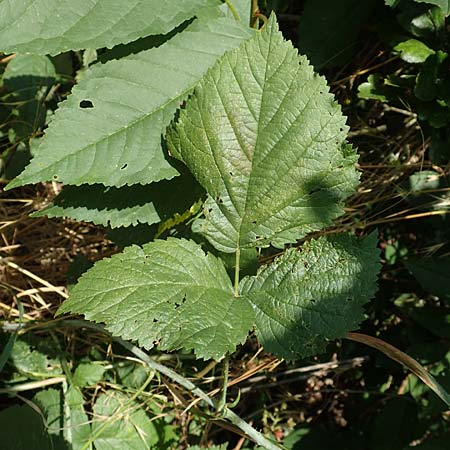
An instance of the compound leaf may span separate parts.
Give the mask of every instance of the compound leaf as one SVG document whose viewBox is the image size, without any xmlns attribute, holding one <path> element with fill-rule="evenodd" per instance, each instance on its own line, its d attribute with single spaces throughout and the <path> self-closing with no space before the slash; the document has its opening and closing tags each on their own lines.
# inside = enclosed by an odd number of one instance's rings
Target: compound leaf
<svg viewBox="0 0 450 450">
<path fill-rule="evenodd" d="M 356 153 L 345 142 L 347 127 L 339 106 L 328 91 L 325 79 L 314 74 L 313 69 L 281 35 L 274 14 L 264 29 L 238 48 L 225 54 L 204 77 L 176 123 L 168 132 L 168 145 L 172 154 L 183 161 L 210 195 L 204 205 L 205 220 L 197 223 L 195 230 L 203 232 L 213 245 L 221 251 L 232 253 L 238 248 L 264 247 L 269 245 L 282 246 L 286 243 L 293 242 L 312 231 L 321 229 L 343 212 L 343 200 L 353 193 L 359 177 L 355 169 Z"/>
<path fill-rule="evenodd" d="M 81 0 L 74 2 L 70 0 L 0 0 L 0 39 L 2 52 L 24 52 L 55 55 L 69 50 L 108 47 L 129 42 L 148 35 L 165 34 L 186 20 L 191 18 L 204 8 L 221 4 L 218 0 L 151 0 Z"/>
<path fill-rule="evenodd" d="M 347 332 L 356 329 L 364 317 L 363 306 L 376 292 L 376 278 L 379 267 L 376 245 L 376 236 L 373 234 L 363 239 L 358 239 L 349 235 L 343 235 L 327 238 L 323 237 L 305 243 L 300 251 L 293 248 L 288 250 L 271 264 L 260 269 L 256 276 L 244 278 L 241 282 L 241 293 L 253 306 L 256 316 L 256 324 L 258 337 L 266 350 L 286 359 L 296 359 L 323 352 L 329 340 L 344 337 Z"/>
<path fill-rule="evenodd" d="M 120 187 L 127 184 L 147 184 L 176 176 L 179 172 L 169 164 L 162 150 L 161 137 L 179 106 L 206 71 L 225 51 L 235 47 L 254 33 L 251 29 L 225 18 L 209 21 L 197 21 L 185 30 L 161 46 L 117 60 L 93 66 L 57 111 L 31 163 L 19 177 L 9 184 L 8 188 L 44 181 L 54 180 L 76 185 L 100 183 L 109 186 Z"/>
<path fill-rule="evenodd" d="M 164 350 L 172 350 L 180 348 L 193 349 L 198 357 L 219 359 L 229 352 L 233 352 L 238 343 L 244 342 L 253 323 L 254 315 L 252 309 L 246 300 L 234 298 L 231 282 L 221 261 L 211 254 L 205 255 L 199 246 L 191 241 L 170 238 L 166 241 L 157 240 L 142 247 L 134 246 L 126 248 L 123 253 L 99 262 L 83 276 L 72 290 L 69 299 L 63 303 L 58 313 L 70 312 L 84 314 L 86 319 L 105 323 L 108 330 L 125 339 L 138 341 L 142 347 L 151 348 L 155 345 Z"/>
</svg>

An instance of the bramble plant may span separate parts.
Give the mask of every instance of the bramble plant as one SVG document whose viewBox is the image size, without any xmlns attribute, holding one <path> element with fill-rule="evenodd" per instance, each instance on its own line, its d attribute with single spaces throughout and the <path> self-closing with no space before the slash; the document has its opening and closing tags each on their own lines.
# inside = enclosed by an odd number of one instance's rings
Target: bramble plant
<svg viewBox="0 0 450 450">
<path fill-rule="evenodd" d="M 263 25 L 260 31 L 246 25 L 250 4 L 243 0 L 236 7 L 213 0 L 137 1 L 115 8 L 106 0 L 77 5 L 77 14 L 62 6 L 63 14 L 54 16 L 53 7 L 29 0 L 0 18 L 0 40 L 4 51 L 54 55 L 70 50 L 128 45 L 103 52 L 104 63 L 96 63 L 84 72 L 69 98 L 59 106 L 28 167 L 7 188 L 54 180 L 65 185 L 59 197 L 37 215 L 64 216 L 114 227 L 161 224 L 143 246 L 132 245 L 110 258 L 98 262 L 80 278 L 57 313 L 77 313 L 103 325 L 115 336 L 138 343 L 142 347 L 170 351 L 178 349 L 193 350 L 197 358 L 224 360 L 224 386 L 221 401 L 213 406 L 265 448 L 279 448 L 226 409 L 226 384 L 228 359 L 254 328 L 264 349 L 288 361 L 324 352 L 327 343 L 357 329 L 364 316 L 364 305 L 374 295 L 379 266 L 376 234 L 359 239 L 349 234 L 308 238 L 310 233 L 321 231 L 344 212 L 344 201 L 354 193 L 359 180 L 356 151 L 346 141 L 348 126 L 326 83 L 279 32 L 276 17 L 261 18 Z M 244 262 L 256 259 L 259 249 L 271 246 L 281 250 L 304 239 L 302 248 L 291 247 L 255 273 L 241 277 Z M 51 26 L 39 21 L 25 27 L 36 8 L 43 18 L 51 18 Z M 192 231 L 187 227 L 161 240 L 187 219 L 192 219 Z M 234 260 L 232 280 L 223 261 Z M 257 2 L 252 2 L 252 23 L 257 9 Z M 150 39 L 142 51 L 140 38 Z M 203 201 L 201 212 L 197 211 L 200 196 Z"/>
</svg>

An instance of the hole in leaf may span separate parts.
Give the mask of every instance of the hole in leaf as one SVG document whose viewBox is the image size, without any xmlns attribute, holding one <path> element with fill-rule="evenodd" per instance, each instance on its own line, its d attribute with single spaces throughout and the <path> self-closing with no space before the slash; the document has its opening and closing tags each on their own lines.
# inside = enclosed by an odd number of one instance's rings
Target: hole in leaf
<svg viewBox="0 0 450 450">
<path fill-rule="evenodd" d="M 181 305 L 179 303 L 175 302 L 175 309 L 178 309 Z"/>
<path fill-rule="evenodd" d="M 304 263 L 304 267 L 307 269 L 309 269 L 309 263 L 305 261 Z"/>
<path fill-rule="evenodd" d="M 311 304 L 312 303 L 315 303 L 317 301 L 314 299 L 310 299 Z"/>
<path fill-rule="evenodd" d="M 126 162 L 121 168 L 120 166 L 120 170 L 123 170 L 127 168 L 128 164 Z"/>
<path fill-rule="evenodd" d="M 155 340 L 153 341 L 153 345 L 156 346 L 160 344 L 161 340 L 159 339 L 160 340 Z"/>
<path fill-rule="evenodd" d="M 233 173 L 233 172 L 230 171 L 229 174 L 231 176 L 235 175 Z"/>
<path fill-rule="evenodd" d="M 158 323 L 158 319 L 154 318 L 153 321 L 153 323 Z"/>
<path fill-rule="evenodd" d="M 92 102 L 93 101 L 87 100 L 81 100 L 79 104 L 80 108 L 85 109 L 93 108 L 94 106 Z"/>
<path fill-rule="evenodd" d="M 56 180 L 58 179 L 58 175 L 53 175 L 53 179 Z"/>
</svg>

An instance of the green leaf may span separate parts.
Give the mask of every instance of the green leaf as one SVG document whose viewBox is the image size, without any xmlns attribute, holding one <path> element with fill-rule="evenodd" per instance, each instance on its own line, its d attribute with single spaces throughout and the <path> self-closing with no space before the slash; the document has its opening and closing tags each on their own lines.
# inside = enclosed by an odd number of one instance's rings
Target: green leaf
<svg viewBox="0 0 450 450">
<path fill-rule="evenodd" d="M 385 79 L 379 74 L 372 74 L 368 76 L 367 82 L 361 83 L 358 87 L 358 97 L 362 99 L 369 100 L 377 100 L 383 102 L 388 102 L 393 99 L 397 97 L 398 92 L 396 92 L 396 88 L 387 84 Z"/>
<path fill-rule="evenodd" d="M 229 352 L 233 352 L 237 344 L 245 341 L 254 319 L 252 309 L 246 300 L 234 298 L 232 284 L 221 261 L 211 254 L 205 255 L 199 246 L 191 241 L 170 238 L 166 241 L 158 240 L 140 247 L 134 246 L 126 248 L 123 253 L 99 262 L 83 276 L 72 290 L 70 296 L 59 309 L 58 314 L 68 312 L 84 314 L 86 319 L 105 323 L 108 330 L 125 339 L 138 341 L 141 346 L 148 348 L 158 345 L 162 350 L 193 349 L 198 358 L 210 358 L 219 359 Z"/>
<path fill-rule="evenodd" d="M 415 0 L 415 2 L 420 3 L 425 3 L 433 5 L 440 7 L 445 15 L 448 16 L 450 13 L 450 0 Z"/>
<path fill-rule="evenodd" d="M 323 78 L 315 75 L 312 68 L 279 33 L 276 19 L 273 15 L 263 30 L 239 48 L 224 55 L 202 80 L 180 116 L 179 121 L 168 132 L 168 144 L 171 152 L 185 163 L 209 195 L 204 205 L 205 221 L 198 221 L 194 229 L 203 233 L 218 250 L 231 253 L 238 248 L 264 247 L 271 244 L 280 247 L 330 224 L 332 220 L 343 213 L 343 202 L 355 190 L 359 177 L 355 169 L 356 153 L 345 141 L 347 127 L 339 106 L 333 99 Z"/>
<path fill-rule="evenodd" d="M 90 68 L 68 98 L 57 111 L 31 163 L 19 177 L 9 184 L 8 188 L 44 181 L 54 180 L 76 185 L 100 183 L 109 186 L 121 187 L 126 184 L 146 184 L 175 177 L 179 173 L 167 160 L 162 150 L 161 136 L 172 119 L 177 109 L 209 67 L 226 51 L 237 46 L 244 40 L 253 35 L 254 31 L 229 19 L 223 18 L 210 21 L 197 21 L 163 45 L 119 60 L 115 60 Z"/>
<path fill-rule="evenodd" d="M 437 172 L 433 170 L 422 170 L 416 172 L 409 176 L 409 189 L 411 193 L 415 194 L 419 194 L 425 190 L 431 190 L 439 188 L 441 175 Z"/>
<path fill-rule="evenodd" d="M 426 291 L 436 295 L 445 297 L 450 295 L 450 257 L 433 257 L 429 258 L 423 258 L 411 259 L 405 262 L 406 267 L 408 268 L 420 284 Z"/>
<path fill-rule="evenodd" d="M 114 0 L 78 0 L 74 3 L 70 0 L 22 0 L 12 3 L 8 0 L 1 0 L 0 33 L 1 51 L 7 53 L 24 52 L 55 55 L 69 50 L 108 47 L 129 42 L 148 35 L 165 34 L 186 20 L 191 18 L 204 8 L 221 4 L 218 0 L 151 0 L 129 0 L 125 2 Z"/>
<path fill-rule="evenodd" d="M 391 7 L 393 8 L 397 6 L 400 1 L 401 0 L 384 0 L 384 1 L 386 5 Z"/>
<path fill-rule="evenodd" d="M 2 79 L 3 85 L 9 92 L 7 99 L 8 104 L 15 105 L 14 109 L 18 118 L 12 122 L 12 126 L 15 132 L 15 142 L 27 139 L 33 134 L 43 127 L 46 121 L 46 115 L 47 109 L 45 105 L 47 95 L 51 87 L 55 84 L 57 77 L 55 68 L 51 60 L 47 56 L 31 55 L 16 55 L 9 63 L 6 68 Z"/>
<path fill-rule="evenodd" d="M 394 47 L 394 51 L 400 52 L 400 57 L 405 61 L 411 63 L 421 63 L 425 62 L 427 58 L 435 53 L 435 51 L 429 48 L 427 45 L 420 41 L 415 39 L 408 39 L 408 40 L 401 42 Z"/>
<path fill-rule="evenodd" d="M 73 375 L 72 382 L 75 386 L 82 388 L 86 386 L 94 386 L 101 380 L 106 369 L 103 365 L 99 364 L 89 363 L 80 363 L 75 370 Z"/>
<path fill-rule="evenodd" d="M 135 401 L 130 401 L 130 398 L 119 392 L 108 391 L 98 397 L 93 409 L 92 434 L 91 438 L 95 446 L 96 450 L 121 450 L 125 449 L 134 450 L 146 450 L 150 448 L 159 448 L 155 446 L 158 442 L 158 435 L 155 425 L 146 414 L 144 409 Z"/>
<path fill-rule="evenodd" d="M 248 299 L 255 311 L 257 332 L 259 338 L 266 350 L 278 356 L 291 360 L 317 354 L 324 351 L 329 340 L 344 337 L 346 333 L 357 328 L 364 317 L 363 305 L 372 298 L 376 290 L 379 252 L 376 248 L 376 234 L 359 239 L 349 235 L 343 235 L 327 238 L 323 237 L 305 243 L 300 251 L 294 248 L 288 250 L 271 264 L 260 269 L 256 276 L 244 278 L 241 283 L 241 290 L 243 297 Z"/>
<path fill-rule="evenodd" d="M 414 93 L 419 99 L 426 101 L 430 101 L 438 97 L 442 88 L 441 83 L 440 70 L 443 62 L 448 58 L 448 54 L 441 51 L 439 51 L 428 57 L 422 66 L 417 78 Z"/>
<path fill-rule="evenodd" d="M 170 219 L 176 212 L 181 214 L 190 208 L 199 198 L 202 194 L 202 189 L 190 174 L 185 174 L 169 181 L 165 180 L 145 186 L 137 185 L 118 188 L 99 185 L 65 186 L 62 191 L 55 199 L 52 205 L 32 214 L 33 217 L 67 217 L 80 221 L 89 221 L 99 225 L 107 226 L 114 228 L 142 224 L 151 224 Z"/>
<path fill-rule="evenodd" d="M 34 398 L 34 402 L 39 406 L 45 418 L 47 427 L 47 431 L 52 438 L 52 442 L 64 442 L 69 443 L 72 450 L 81 450 L 90 434 L 90 427 L 87 416 L 83 407 L 84 400 L 80 391 L 75 387 L 69 387 L 64 396 L 61 390 L 51 389 L 43 390 L 37 393 Z"/>
<path fill-rule="evenodd" d="M 47 378 L 53 375 L 57 375 L 62 373 L 59 361 L 55 358 L 50 358 L 43 349 L 39 348 L 25 341 L 24 338 L 18 338 L 14 344 L 10 360 L 17 370 L 31 378 Z"/>
<path fill-rule="evenodd" d="M 304 11 L 300 19 L 299 30 L 299 52 L 306 54 L 316 69 L 344 64 L 360 46 L 358 37 L 363 26 L 374 10 L 378 3 L 373 0 L 337 0 L 307 0 L 304 7 Z"/>
<path fill-rule="evenodd" d="M 37 412 L 27 405 L 22 406 L 14 406 L 0 411 L 0 422 L 2 426 L 1 446 L 6 450 L 40 450 L 52 448 L 56 450 L 63 449 L 67 449 L 63 442 L 58 443 L 61 445 L 55 445 L 55 442 L 51 442 L 49 435 L 46 433 L 42 419 Z"/>
</svg>

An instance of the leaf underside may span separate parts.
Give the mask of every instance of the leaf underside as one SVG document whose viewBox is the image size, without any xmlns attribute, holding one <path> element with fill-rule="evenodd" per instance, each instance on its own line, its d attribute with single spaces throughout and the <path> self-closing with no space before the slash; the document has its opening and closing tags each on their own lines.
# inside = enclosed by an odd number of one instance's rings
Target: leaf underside
<svg viewBox="0 0 450 450">
<path fill-rule="evenodd" d="M 193 349 L 198 358 L 219 359 L 228 352 L 233 352 L 238 343 L 244 342 L 253 323 L 253 310 L 245 299 L 234 299 L 231 282 L 221 261 L 211 254 L 205 255 L 198 245 L 191 241 L 170 238 L 166 241 L 156 241 L 140 247 L 134 246 L 126 248 L 123 253 L 99 262 L 81 278 L 78 284 L 72 289 L 70 297 L 59 309 L 58 314 L 69 312 L 83 314 L 89 320 L 105 323 L 108 330 L 125 339 L 138 341 L 141 346 L 149 349 L 157 344 L 161 350 Z"/>
<path fill-rule="evenodd" d="M 164 7 L 161 7 L 161 0 L 79 0 L 75 1 L 71 0 L 0 0 L 0 39 L 1 51 L 6 53 L 23 52 L 54 55 L 70 50 L 107 47 L 130 42 L 149 35 L 165 34 L 186 20 L 190 19 L 206 7 L 220 5 L 220 0 L 164 0 Z"/>
<path fill-rule="evenodd" d="M 197 222 L 195 230 L 203 233 L 218 250 L 225 252 L 235 252 L 237 248 L 265 247 L 271 244 L 279 248 L 329 224 L 332 220 L 343 213 L 343 202 L 355 189 L 360 177 L 355 169 L 356 153 L 345 141 L 347 127 L 339 106 L 329 92 L 325 79 L 313 73 L 313 69 L 281 35 L 273 15 L 263 30 L 238 48 L 225 54 L 200 82 L 176 124 L 168 132 L 168 146 L 172 154 L 184 162 L 209 194 L 204 206 L 205 220 Z"/>
<path fill-rule="evenodd" d="M 344 337 L 347 332 L 356 329 L 364 317 L 363 305 L 372 298 L 376 290 L 376 279 L 379 266 L 379 253 L 376 247 L 376 235 L 372 234 L 362 240 L 349 235 L 342 235 L 328 238 L 324 237 L 305 243 L 301 250 L 290 249 L 270 265 L 262 268 L 255 277 L 247 277 L 241 281 L 241 293 L 252 305 L 255 311 L 257 334 L 266 350 L 289 360 L 305 357 L 323 352 L 330 340 Z"/>
<path fill-rule="evenodd" d="M 235 47 L 254 34 L 251 29 L 225 18 L 206 21 L 197 20 L 185 30 L 161 46 L 117 60 L 93 66 L 58 109 L 30 164 L 21 175 L 8 185 L 8 189 L 28 184 L 52 180 L 74 185 L 97 184 L 120 187 L 125 185 L 146 184 L 177 176 L 178 172 L 167 160 L 162 148 L 162 136 L 180 105 L 207 70 L 224 52 Z"/>
</svg>

